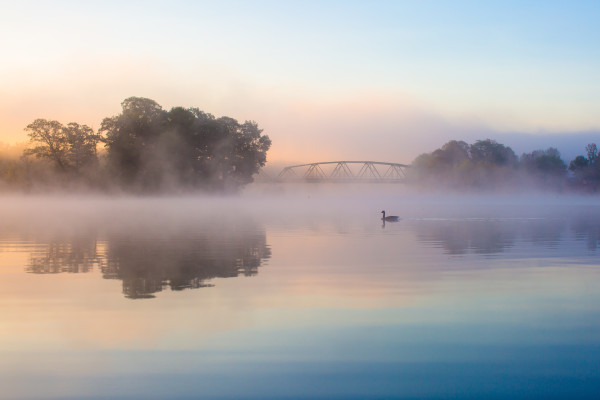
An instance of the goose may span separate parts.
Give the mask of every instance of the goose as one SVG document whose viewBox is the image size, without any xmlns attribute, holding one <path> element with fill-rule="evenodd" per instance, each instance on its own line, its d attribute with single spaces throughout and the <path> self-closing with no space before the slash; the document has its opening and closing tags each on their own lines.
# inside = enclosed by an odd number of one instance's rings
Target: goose
<svg viewBox="0 0 600 400">
<path fill-rule="evenodd" d="M 399 218 L 398 216 L 387 216 L 386 218 L 385 211 L 381 211 L 381 212 L 383 215 L 382 219 L 383 221 L 392 222 L 396 222 L 400 219 Z"/>
</svg>

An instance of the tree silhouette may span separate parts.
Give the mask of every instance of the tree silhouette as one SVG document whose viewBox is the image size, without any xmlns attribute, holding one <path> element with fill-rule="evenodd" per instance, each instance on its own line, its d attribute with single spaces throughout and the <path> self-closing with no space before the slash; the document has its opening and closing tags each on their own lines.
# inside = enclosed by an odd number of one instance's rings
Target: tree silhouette
<svg viewBox="0 0 600 400">
<path fill-rule="evenodd" d="M 103 139 L 107 147 L 111 171 L 112 175 L 122 184 L 131 184 L 136 179 L 142 181 L 142 184 L 149 185 L 153 178 L 152 171 L 148 171 L 146 159 L 148 151 L 153 145 L 163 129 L 167 113 L 155 101 L 143 98 L 131 97 L 122 102 L 122 111 L 120 115 L 103 119 L 99 132 L 105 135 Z"/>
<path fill-rule="evenodd" d="M 494 185 L 503 184 L 514 178 L 514 169 L 516 162 L 516 157 L 512 149 L 489 139 L 476 141 L 472 146 L 463 141 L 451 141 L 431 153 L 423 154 L 416 158 L 410 172 L 412 178 L 419 183 L 433 184 L 437 186 L 470 187 L 490 187 Z"/>
<path fill-rule="evenodd" d="M 172 186 L 188 188 L 236 189 L 245 184 L 252 182 L 252 177 L 266 162 L 266 154 L 271 144 L 269 137 L 262 135 L 262 131 L 255 122 L 250 121 L 240 124 L 235 119 L 227 117 L 216 118 L 195 108 L 176 107 L 167 112 L 153 100 L 134 97 L 125 100 L 122 104 L 122 114 L 103 120 L 100 131 L 106 135 L 105 142 L 108 150 L 110 169 L 115 177 L 122 183 L 135 187 L 143 191 L 157 191 Z"/>
<path fill-rule="evenodd" d="M 99 136 L 88 126 L 72 122 L 63 128 L 67 144 L 67 159 L 70 167 L 77 171 L 78 171 L 85 166 L 96 163 L 97 159 L 97 145 L 99 141 Z"/>
<path fill-rule="evenodd" d="M 587 154 L 588 163 L 591 165 L 595 164 L 597 160 L 598 156 L 598 152 L 597 147 L 595 143 L 591 143 L 587 145 L 586 145 L 585 149 Z"/>
<path fill-rule="evenodd" d="M 68 162 L 67 160 L 68 146 L 63 125 L 59 122 L 54 120 L 50 121 L 43 119 L 36 119 L 33 123 L 29 124 L 25 129 L 28 133 L 32 147 L 25 151 L 25 155 L 33 155 L 39 158 L 43 158 L 51 161 L 60 171 L 66 171 Z"/>
<path fill-rule="evenodd" d="M 559 150 L 551 147 L 546 150 L 537 150 L 530 153 L 525 153 L 521 155 L 520 162 L 520 168 L 544 186 L 562 186 L 566 177 L 567 169 L 566 165 L 560 156 Z"/>
<path fill-rule="evenodd" d="M 53 163 L 56 169 L 61 172 L 73 172 L 78 173 L 85 166 L 93 164 L 97 161 L 96 147 L 100 137 L 88 126 L 75 123 L 69 123 L 66 127 L 59 122 L 54 120 L 36 119 L 33 123 L 29 124 L 26 129 L 30 139 L 30 147 L 25 150 L 25 155 L 33 155 L 37 158 L 45 159 Z"/>
<path fill-rule="evenodd" d="M 470 146 L 469 151 L 472 160 L 476 163 L 480 163 L 491 166 L 504 166 L 514 164 L 516 161 L 516 156 L 511 148 L 490 139 L 479 140 Z"/>
</svg>

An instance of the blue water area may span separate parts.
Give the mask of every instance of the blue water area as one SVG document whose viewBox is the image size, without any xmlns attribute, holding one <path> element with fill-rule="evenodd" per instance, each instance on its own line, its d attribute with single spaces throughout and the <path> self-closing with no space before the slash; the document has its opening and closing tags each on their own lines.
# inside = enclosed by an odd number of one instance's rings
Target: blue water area
<svg viewBox="0 0 600 400">
<path fill-rule="evenodd" d="M 242 216 L 216 222 L 213 217 L 155 212 L 154 220 L 123 217 L 126 223 L 106 224 L 101 217 L 78 225 L 48 230 L 0 224 L 0 327 L 0 385 L 3 399 L 561 399 L 598 399 L 600 393 L 600 221 L 587 207 L 585 215 L 487 217 L 463 215 L 413 215 L 382 227 L 379 216 L 284 220 Z"/>
</svg>

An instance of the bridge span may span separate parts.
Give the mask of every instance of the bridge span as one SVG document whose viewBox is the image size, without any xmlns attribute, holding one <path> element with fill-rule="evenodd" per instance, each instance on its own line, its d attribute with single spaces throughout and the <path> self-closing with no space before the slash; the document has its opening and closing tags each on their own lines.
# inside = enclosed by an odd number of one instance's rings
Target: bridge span
<svg viewBox="0 0 600 400">
<path fill-rule="evenodd" d="M 290 181 L 321 182 L 358 183 L 362 182 L 389 183 L 405 183 L 407 176 L 407 170 L 410 166 L 405 164 L 371 161 L 328 161 L 288 166 L 282 169 L 275 179 L 275 181 L 282 182 Z"/>
</svg>

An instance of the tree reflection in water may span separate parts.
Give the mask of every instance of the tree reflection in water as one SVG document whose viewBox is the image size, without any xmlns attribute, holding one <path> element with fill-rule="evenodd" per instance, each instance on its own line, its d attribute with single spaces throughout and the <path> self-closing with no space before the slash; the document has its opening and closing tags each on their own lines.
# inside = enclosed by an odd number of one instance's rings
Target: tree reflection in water
<svg viewBox="0 0 600 400">
<path fill-rule="evenodd" d="M 590 250 L 595 251 L 600 244 L 600 216 L 581 216 L 573 222 L 572 226 L 575 236 L 578 240 L 585 240 L 587 243 L 587 248 Z"/>
<path fill-rule="evenodd" d="M 512 248 L 518 243 L 529 243 L 547 248 L 554 248 L 565 241 L 569 235 L 577 241 L 585 240 L 589 250 L 596 250 L 600 237 L 600 216 L 582 216 L 570 219 L 558 217 L 553 218 L 517 219 L 467 219 L 445 220 L 429 220 L 415 221 L 414 230 L 419 241 L 443 248 L 446 253 L 453 255 L 459 255 L 471 253 L 485 255 L 492 255 L 504 252 Z"/>
<path fill-rule="evenodd" d="M 70 273 L 83 273 L 90 272 L 94 266 L 101 266 L 104 262 L 103 258 L 98 251 L 98 244 L 94 235 L 87 234 L 83 234 L 68 238 L 57 238 L 51 239 L 44 245 L 37 247 L 31 251 L 29 264 L 26 268 L 27 272 L 39 274 Z"/>
<path fill-rule="evenodd" d="M 163 231 L 151 229 L 142 233 L 133 233 L 116 232 L 108 233 L 104 239 L 99 239 L 98 235 L 82 234 L 67 238 L 53 239 L 31 252 L 29 264 L 26 268 L 27 272 L 41 274 L 66 272 L 70 273 L 89 272 L 95 266 L 101 269 L 104 279 L 118 279 L 123 281 L 123 293 L 128 299 L 151 298 L 157 293 L 168 287 L 172 290 L 192 289 L 212 286 L 208 281 L 214 278 L 224 278 L 256 275 L 261 264 L 270 257 L 271 252 L 266 242 L 266 233 L 254 226 L 238 225 L 227 228 L 216 226 L 206 227 L 201 231 L 189 229 Z"/>
<path fill-rule="evenodd" d="M 478 254 L 493 254 L 500 253 L 513 246 L 516 235 L 516 231 L 513 226 L 489 221 L 471 220 L 433 220 L 431 221 L 419 221 L 415 228 L 418 239 L 423 242 L 430 243 L 443 248 L 448 254 L 459 255 L 471 252 Z"/>
<path fill-rule="evenodd" d="M 105 279 L 117 279 L 122 281 L 124 296 L 134 299 L 154 297 L 156 293 L 169 288 L 174 291 L 212 286 L 211 279 L 256 275 L 260 266 L 271 256 L 264 230 L 251 223 L 226 222 L 220 223 L 195 220 L 186 225 L 177 220 L 163 219 L 161 223 L 154 222 L 148 226 L 132 223 L 129 230 L 119 229 L 98 229 L 102 234 L 90 229 L 68 237 L 58 236 L 49 240 L 38 240 L 31 253 L 27 272 L 44 274 L 88 272 L 95 268 L 99 269 Z M 600 243 L 600 215 L 586 215 L 572 218 L 556 217 L 528 219 L 471 219 L 423 220 L 405 221 L 420 242 L 442 248 L 447 254 L 461 255 L 470 253 L 487 256 L 493 256 L 517 247 L 524 242 L 550 249 L 571 242 L 585 242 L 589 250 L 595 252 Z"/>
<path fill-rule="evenodd" d="M 222 232 L 216 235 L 213 233 L 197 234 L 191 238 L 188 234 L 180 234 L 165 240 L 109 238 L 106 245 L 106 263 L 102 268 L 103 278 L 123 280 L 123 292 L 127 298 L 138 298 L 151 297 L 168 286 L 172 290 L 179 290 L 212 286 L 206 283 L 209 279 L 236 277 L 241 274 L 245 276 L 251 276 L 258 273 L 258 269 L 262 262 L 270 257 L 270 250 L 266 243 L 266 233 L 232 231 L 228 233 Z"/>
</svg>

